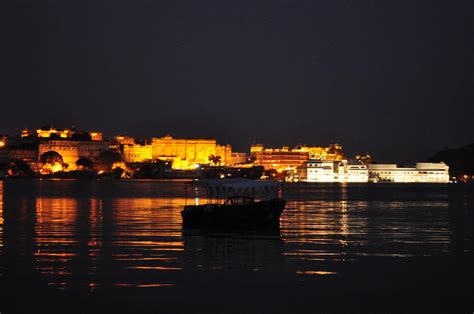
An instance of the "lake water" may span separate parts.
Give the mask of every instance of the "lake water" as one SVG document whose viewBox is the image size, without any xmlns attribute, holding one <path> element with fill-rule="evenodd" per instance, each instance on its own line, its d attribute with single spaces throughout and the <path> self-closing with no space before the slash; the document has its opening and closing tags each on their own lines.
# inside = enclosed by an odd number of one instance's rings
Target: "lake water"
<svg viewBox="0 0 474 314">
<path fill-rule="evenodd" d="M 199 313 L 392 313 L 414 312 L 473 313 L 473 186 L 466 184 L 434 185 L 376 184 L 351 185 L 294 183 L 285 185 L 284 197 L 288 202 L 277 233 L 240 232 L 222 233 L 182 230 L 180 211 L 185 203 L 184 181 L 101 181 L 7 180 L 0 183 L 0 244 L 1 313 L 34 312 L 87 313 L 102 312 Z"/>
</svg>

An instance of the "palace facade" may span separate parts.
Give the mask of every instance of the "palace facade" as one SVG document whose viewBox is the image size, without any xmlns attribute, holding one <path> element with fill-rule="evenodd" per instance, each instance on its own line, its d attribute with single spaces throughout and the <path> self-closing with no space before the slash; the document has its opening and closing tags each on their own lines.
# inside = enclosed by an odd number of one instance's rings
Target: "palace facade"
<svg viewBox="0 0 474 314">
<path fill-rule="evenodd" d="M 303 167 L 298 169 L 298 173 L 300 181 L 313 182 L 337 182 L 342 183 L 346 182 L 350 183 L 361 182 L 368 182 L 369 176 L 368 167 L 362 163 L 356 162 L 348 162 L 347 160 L 337 161 L 308 160 Z"/>
<path fill-rule="evenodd" d="M 66 170 L 77 170 L 76 163 L 79 158 L 88 158 L 94 161 L 103 152 L 109 150 L 109 144 L 105 141 L 82 141 L 60 140 L 44 140 L 39 143 L 38 150 L 38 158 L 41 158 L 41 155 L 49 151 L 53 151 L 61 155 L 64 163 L 68 165 Z"/>
<path fill-rule="evenodd" d="M 255 144 L 257 145 L 252 145 L 250 149 L 251 155 L 255 160 L 255 164 L 263 166 L 265 170 L 274 169 L 280 172 L 283 171 L 291 171 L 303 166 L 310 159 L 319 160 L 338 161 L 343 160 L 344 156 L 342 152 L 342 147 L 338 144 L 332 144 L 327 147 L 298 146 L 294 148 L 289 148 L 287 145 L 277 149 L 271 148 L 266 148 L 261 144 Z"/>
<path fill-rule="evenodd" d="M 442 162 L 438 163 L 434 163 L 418 162 L 415 167 L 399 167 L 395 164 L 372 164 L 368 165 L 370 180 L 374 182 L 385 181 L 399 183 L 447 183 L 450 181 L 449 172 L 449 166 Z"/>
<path fill-rule="evenodd" d="M 170 136 L 166 136 L 159 138 L 152 138 L 152 155 L 153 159 L 167 160 L 172 161 L 172 169 L 195 169 L 201 164 L 217 163 L 224 165 L 231 164 L 232 160 L 232 150 L 230 145 L 218 145 L 216 139 L 176 139 Z"/>
</svg>

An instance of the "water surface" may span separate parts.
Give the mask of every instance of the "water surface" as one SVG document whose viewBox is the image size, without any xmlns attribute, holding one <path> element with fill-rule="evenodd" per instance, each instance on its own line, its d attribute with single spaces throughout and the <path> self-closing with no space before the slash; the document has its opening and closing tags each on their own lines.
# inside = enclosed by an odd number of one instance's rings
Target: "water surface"
<svg viewBox="0 0 474 314">
<path fill-rule="evenodd" d="M 472 187 L 467 185 L 402 185 L 391 184 L 329 185 L 296 183 L 285 185 L 285 197 L 288 201 L 277 233 L 249 232 L 212 233 L 196 230 L 182 230 L 180 212 L 185 202 L 184 181 L 168 181 L 8 180 L 0 183 L 0 243 L 2 291 L 1 313 L 20 312 L 32 304 L 39 309 L 62 312 L 66 310 L 86 313 L 105 311 L 123 312 L 196 313 L 393 312 L 472 312 L 472 192 Z"/>
</svg>

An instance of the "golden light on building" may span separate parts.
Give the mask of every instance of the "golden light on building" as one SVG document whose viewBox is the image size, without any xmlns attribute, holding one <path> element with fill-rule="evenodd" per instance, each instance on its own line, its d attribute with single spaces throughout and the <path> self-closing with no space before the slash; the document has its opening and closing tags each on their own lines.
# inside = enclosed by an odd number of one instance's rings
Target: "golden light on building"
<svg viewBox="0 0 474 314">
<path fill-rule="evenodd" d="M 57 129 L 53 127 L 48 128 L 50 129 L 46 129 L 41 128 L 36 130 L 37 137 L 40 138 L 49 138 L 53 135 L 56 135 L 60 137 L 65 139 L 70 137 L 73 132 L 71 130 L 67 129 Z"/>
<path fill-rule="evenodd" d="M 53 173 L 62 171 L 63 169 L 63 165 L 60 163 L 54 163 L 56 164 L 52 165 L 51 170 Z"/>
<path fill-rule="evenodd" d="M 63 163 L 68 165 L 67 169 L 62 169 L 68 171 L 73 170 L 77 170 L 76 162 L 81 158 L 87 158 L 93 161 L 100 156 L 102 152 L 109 150 L 108 142 L 102 141 L 85 141 L 45 140 L 40 142 L 38 149 L 38 159 L 46 152 L 53 151 L 59 154 L 63 158 Z"/>
<path fill-rule="evenodd" d="M 94 131 L 89 131 L 89 133 L 91 137 L 92 141 L 101 141 L 103 140 L 103 136 L 102 132 Z"/>
<path fill-rule="evenodd" d="M 114 138 L 114 140 L 118 143 L 122 145 L 135 145 L 135 140 L 133 137 L 122 135 L 116 135 Z"/>
<path fill-rule="evenodd" d="M 152 155 L 153 159 L 165 160 L 172 161 L 172 169 L 195 169 L 200 164 L 208 164 L 212 163 L 209 158 L 212 156 L 216 157 L 220 157 L 220 164 L 225 165 L 232 163 L 232 149 L 230 145 L 219 145 L 215 139 L 176 139 L 168 135 L 161 138 L 152 138 Z"/>
<path fill-rule="evenodd" d="M 337 144 L 332 144 L 327 147 L 311 146 L 306 146 L 304 145 L 293 148 L 286 146 L 279 148 L 266 148 L 261 144 L 255 144 L 257 145 L 252 145 L 250 149 L 252 158 L 255 158 L 255 164 L 263 166 L 266 170 L 273 169 L 277 170 L 279 172 L 295 170 L 299 167 L 303 166 L 309 159 L 326 160 L 343 160 L 344 158 L 341 145 Z"/>
<path fill-rule="evenodd" d="M 264 150 L 264 145 L 262 144 L 253 144 L 255 145 L 251 145 L 250 151 L 251 153 L 260 152 Z"/>
<path fill-rule="evenodd" d="M 64 171 L 65 170 L 65 166 L 64 164 L 59 162 L 56 162 L 52 164 L 48 163 L 43 164 L 40 170 L 38 171 L 42 174 L 50 174 Z"/>
<path fill-rule="evenodd" d="M 23 129 L 21 132 L 21 137 L 23 138 L 31 136 L 31 131 L 28 129 Z"/>
<path fill-rule="evenodd" d="M 37 138 L 44 139 L 54 138 L 59 139 L 71 139 L 75 133 L 86 133 L 90 135 L 92 141 L 103 141 L 103 133 L 98 131 L 78 132 L 72 129 L 59 129 L 53 126 L 48 127 L 43 127 L 32 131 L 28 129 L 23 129 L 21 132 L 21 137 L 24 138 L 32 136 L 36 136 Z"/>
<path fill-rule="evenodd" d="M 123 148 L 123 152 L 124 160 L 131 163 L 138 162 L 142 162 L 149 161 L 153 159 L 152 151 L 152 145 L 142 145 L 134 144 L 132 145 L 124 145 Z"/>
</svg>

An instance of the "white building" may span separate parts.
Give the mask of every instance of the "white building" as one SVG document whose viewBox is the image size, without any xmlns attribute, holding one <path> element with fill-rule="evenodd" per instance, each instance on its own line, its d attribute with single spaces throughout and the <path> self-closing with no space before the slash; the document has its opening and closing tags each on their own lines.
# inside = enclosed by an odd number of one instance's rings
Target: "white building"
<svg viewBox="0 0 474 314">
<path fill-rule="evenodd" d="M 415 167 L 399 167 L 395 164 L 372 164 L 368 165 L 369 175 L 370 181 L 376 182 L 379 181 L 387 181 L 397 183 L 449 183 L 449 167 L 444 163 L 428 163 L 420 162 L 422 163 L 417 163 Z"/>
<path fill-rule="evenodd" d="M 304 167 L 300 168 L 299 173 L 302 181 L 313 182 L 368 182 L 369 175 L 367 166 L 360 163 L 348 162 L 347 160 L 339 161 L 329 161 L 309 160 Z"/>
</svg>

